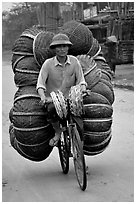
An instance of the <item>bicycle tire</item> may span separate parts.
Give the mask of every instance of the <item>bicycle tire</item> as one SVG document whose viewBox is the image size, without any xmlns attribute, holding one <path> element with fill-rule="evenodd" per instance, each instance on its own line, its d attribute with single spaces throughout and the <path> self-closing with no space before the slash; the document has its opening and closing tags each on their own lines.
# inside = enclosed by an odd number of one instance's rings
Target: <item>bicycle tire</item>
<svg viewBox="0 0 136 204">
<path fill-rule="evenodd" d="M 68 173 L 69 169 L 69 142 L 70 142 L 69 140 L 67 131 L 63 131 L 65 132 L 62 132 L 61 137 L 58 143 L 59 156 L 62 169 L 63 173 L 66 174 Z"/>
<path fill-rule="evenodd" d="M 76 127 L 76 125 L 74 127 L 73 126 L 71 131 L 72 137 L 72 144 L 73 154 L 73 158 L 75 170 L 76 175 L 77 179 L 78 182 L 81 189 L 82 190 L 84 191 L 86 189 L 87 185 L 87 181 L 86 168 L 85 159 L 83 151 L 82 143 L 80 137 L 80 136 Z"/>
</svg>

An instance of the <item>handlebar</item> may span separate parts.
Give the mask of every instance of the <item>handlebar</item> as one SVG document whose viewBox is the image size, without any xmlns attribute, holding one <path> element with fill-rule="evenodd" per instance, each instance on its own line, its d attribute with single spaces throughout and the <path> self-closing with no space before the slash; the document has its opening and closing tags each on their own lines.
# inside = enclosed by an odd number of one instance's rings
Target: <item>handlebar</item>
<svg viewBox="0 0 136 204">
<path fill-rule="evenodd" d="M 45 99 L 44 103 L 41 99 L 41 101 L 39 103 L 44 106 L 46 106 L 48 104 L 53 102 L 52 98 L 50 96 L 48 101 L 48 99 Z M 89 95 L 89 90 L 87 90 L 83 93 L 82 94 L 83 98 L 84 97 L 88 95 Z M 69 98 L 66 100 L 69 101 Z"/>
</svg>

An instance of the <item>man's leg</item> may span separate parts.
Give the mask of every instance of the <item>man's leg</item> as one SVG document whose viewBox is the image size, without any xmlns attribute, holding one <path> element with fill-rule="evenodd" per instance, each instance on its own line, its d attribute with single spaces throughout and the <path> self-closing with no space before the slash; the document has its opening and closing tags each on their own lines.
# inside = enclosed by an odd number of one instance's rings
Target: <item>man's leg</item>
<svg viewBox="0 0 136 204">
<path fill-rule="evenodd" d="M 59 121 L 55 122 L 53 122 L 51 123 L 55 131 L 55 136 L 50 140 L 49 145 L 52 146 L 56 146 L 60 138 L 62 130 L 61 130 Z"/>
<path fill-rule="evenodd" d="M 47 105 L 47 121 L 51 124 L 52 124 L 53 127 L 55 131 L 55 136 L 50 140 L 49 145 L 52 146 L 56 146 L 58 142 L 61 135 L 62 129 L 60 127 L 59 117 L 56 112 L 56 110 L 53 103 L 51 103 Z"/>
</svg>

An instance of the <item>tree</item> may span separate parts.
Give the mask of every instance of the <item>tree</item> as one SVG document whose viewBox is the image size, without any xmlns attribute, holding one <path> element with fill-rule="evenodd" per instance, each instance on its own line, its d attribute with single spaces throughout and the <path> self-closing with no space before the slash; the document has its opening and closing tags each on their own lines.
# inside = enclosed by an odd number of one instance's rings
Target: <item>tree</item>
<svg viewBox="0 0 136 204">
<path fill-rule="evenodd" d="M 6 47 L 11 48 L 14 42 L 26 28 L 29 28 L 33 26 L 33 25 L 37 25 L 38 23 L 36 10 L 39 3 L 31 2 L 23 2 L 19 3 L 15 3 L 13 7 L 9 12 L 5 11 L 2 14 L 2 25 L 3 29 L 2 33 L 3 39 L 2 38 L 3 47 Z"/>
</svg>

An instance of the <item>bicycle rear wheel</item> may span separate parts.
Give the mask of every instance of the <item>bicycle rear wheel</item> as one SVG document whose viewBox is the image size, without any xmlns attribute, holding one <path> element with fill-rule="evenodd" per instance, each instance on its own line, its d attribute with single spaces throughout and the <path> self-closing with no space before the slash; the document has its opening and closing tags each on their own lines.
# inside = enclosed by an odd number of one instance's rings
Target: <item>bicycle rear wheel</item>
<svg viewBox="0 0 136 204">
<path fill-rule="evenodd" d="M 86 167 L 84 155 L 83 150 L 82 143 L 80 137 L 80 136 L 76 127 L 76 124 L 73 128 L 72 126 L 71 134 L 72 132 L 72 142 L 73 156 L 75 171 L 77 179 L 78 182 L 81 189 L 82 190 L 84 191 L 85 190 L 87 186 L 87 182 Z"/>
<path fill-rule="evenodd" d="M 67 131 L 63 131 L 65 132 L 62 132 L 61 137 L 58 143 L 58 146 L 60 161 L 63 173 L 66 174 L 68 173 L 69 169 L 69 150 L 70 142 L 69 137 Z"/>
</svg>

